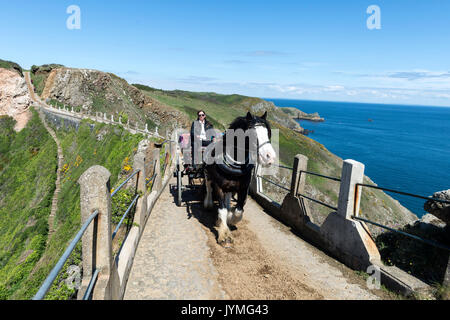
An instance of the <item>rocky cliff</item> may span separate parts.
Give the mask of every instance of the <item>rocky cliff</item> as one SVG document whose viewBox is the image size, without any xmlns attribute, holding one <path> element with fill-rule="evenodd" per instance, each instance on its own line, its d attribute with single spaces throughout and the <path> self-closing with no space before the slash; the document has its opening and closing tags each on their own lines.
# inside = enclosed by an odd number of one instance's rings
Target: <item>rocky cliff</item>
<svg viewBox="0 0 450 320">
<path fill-rule="evenodd" d="M 29 108 L 31 101 L 26 83 L 21 72 L 19 72 L 14 68 L 12 69 L 0 68 L 0 116 L 9 116 L 16 120 L 15 130 L 19 131 L 23 129 L 28 121 L 32 117 Z"/>
<path fill-rule="evenodd" d="M 280 108 L 283 112 L 290 116 L 290 118 L 295 119 L 305 120 L 321 122 L 325 119 L 321 117 L 320 116 L 317 112 L 310 114 L 304 112 L 296 108 L 292 107 L 283 107 L 281 108 Z"/>
<path fill-rule="evenodd" d="M 294 120 L 288 115 L 283 112 L 271 102 L 264 100 L 260 99 L 257 102 L 249 103 L 249 109 L 252 113 L 261 114 L 267 111 L 269 116 L 269 119 L 274 121 L 290 129 L 293 129 L 302 132 L 303 128 Z"/>
<path fill-rule="evenodd" d="M 41 98 L 49 102 L 55 101 L 70 106 L 75 107 L 86 112 L 103 112 L 129 119 L 133 123 L 137 123 L 141 126 L 147 122 L 150 128 L 157 126 L 161 128 L 172 127 L 177 122 L 185 125 L 188 121 L 187 117 L 182 113 L 141 93 L 138 89 L 128 84 L 125 80 L 118 77 L 113 74 L 95 70 L 66 68 L 52 69 L 46 80 Z"/>
</svg>

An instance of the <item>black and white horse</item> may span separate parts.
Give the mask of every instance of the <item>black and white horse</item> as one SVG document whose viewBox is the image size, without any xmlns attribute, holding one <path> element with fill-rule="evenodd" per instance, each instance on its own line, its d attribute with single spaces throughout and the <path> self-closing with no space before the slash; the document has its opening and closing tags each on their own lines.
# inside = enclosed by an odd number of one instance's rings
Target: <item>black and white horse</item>
<svg viewBox="0 0 450 320">
<path fill-rule="evenodd" d="M 206 194 L 204 201 L 204 208 L 213 209 L 213 192 L 218 202 L 218 216 L 216 224 L 218 228 L 218 244 L 225 245 L 232 242 L 231 233 L 229 227 L 235 225 L 242 219 L 244 207 L 247 198 L 253 170 L 257 162 L 264 166 L 273 164 L 277 156 L 271 144 L 271 129 L 267 119 L 267 111 L 260 117 L 254 116 L 249 111 L 245 117 L 239 117 L 234 120 L 222 138 L 217 140 L 210 149 L 209 159 L 215 159 L 205 166 L 204 170 L 205 174 Z M 231 210 L 231 197 L 237 193 L 237 206 Z"/>
</svg>

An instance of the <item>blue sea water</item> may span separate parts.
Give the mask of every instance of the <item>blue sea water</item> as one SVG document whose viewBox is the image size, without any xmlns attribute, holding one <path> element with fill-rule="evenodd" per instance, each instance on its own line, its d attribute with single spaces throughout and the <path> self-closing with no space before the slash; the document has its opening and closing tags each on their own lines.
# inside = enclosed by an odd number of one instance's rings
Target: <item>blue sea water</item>
<svg viewBox="0 0 450 320">
<path fill-rule="evenodd" d="M 307 113 L 318 112 L 326 121 L 320 122 L 300 121 L 301 127 L 315 131 L 308 136 L 324 145 L 329 151 L 344 159 L 353 159 L 365 164 L 365 174 L 371 178 L 378 186 L 420 195 L 427 197 L 438 191 L 450 189 L 450 108 L 442 107 L 377 104 L 315 101 L 275 99 L 264 99 L 280 107 L 295 107 Z M 421 218 L 425 213 L 423 206 L 426 200 L 401 195 L 394 193 L 387 193 Z"/>
</svg>

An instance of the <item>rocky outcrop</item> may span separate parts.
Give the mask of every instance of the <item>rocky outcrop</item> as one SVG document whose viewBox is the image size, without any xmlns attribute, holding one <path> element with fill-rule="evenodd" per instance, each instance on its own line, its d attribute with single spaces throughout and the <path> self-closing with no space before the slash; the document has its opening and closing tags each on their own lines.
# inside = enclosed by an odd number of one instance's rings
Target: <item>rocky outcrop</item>
<svg viewBox="0 0 450 320">
<path fill-rule="evenodd" d="M 2 60 L 0 58 L 0 68 L 2 68 L 14 71 L 18 73 L 22 78 L 23 76 L 23 70 L 21 67 L 21 66 L 14 62 Z"/>
<path fill-rule="evenodd" d="M 284 107 L 280 108 L 283 112 L 289 115 L 292 119 L 305 120 L 319 122 L 323 122 L 324 120 L 317 112 L 310 114 L 304 112 L 296 108 L 292 107 Z"/>
<path fill-rule="evenodd" d="M 17 122 L 14 128 L 17 132 L 23 129 L 31 117 L 31 113 L 29 108 L 31 101 L 26 82 L 22 76 L 17 71 L 1 68 L 0 69 L 0 116 L 4 115 L 12 117 Z"/>
<path fill-rule="evenodd" d="M 184 125 L 190 121 L 185 114 L 171 107 L 165 105 L 143 94 L 135 87 L 130 85 L 124 80 L 110 73 L 87 69 L 58 68 L 52 70 L 48 76 L 42 93 L 41 98 L 48 101 L 55 100 L 68 106 L 77 107 L 87 112 L 104 112 L 108 114 L 126 115 L 131 122 L 138 123 L 142 126 L 148 120 L 160 127 L 170 127 L 178 123 Z"/>
<path fill-rule="evenodd" d="M 424 205 L 425 210 L 444 222 L 450 227 L 450 204 L 434 201 L 429 199 Z M 450 188 L 449 190 L 441 191 L 434 193 L 432 197 L 436 199 L 444 200 L 446 201 L 450 201 Z"/>
<path fill-rule="evenodd" d="M 248 111 L 260 115 L 267 111 L 269 116 L 269 119 L 278 123 L 290 129 L 292 129 L 298 132 L 303 133 L 304 129 L 295 121 L 291 117 L 287 115 L 283 112 L 271 102 L 260 99 L 257 99 L 260 101 L 252 101 L 249 105 Z"/>
</svg>

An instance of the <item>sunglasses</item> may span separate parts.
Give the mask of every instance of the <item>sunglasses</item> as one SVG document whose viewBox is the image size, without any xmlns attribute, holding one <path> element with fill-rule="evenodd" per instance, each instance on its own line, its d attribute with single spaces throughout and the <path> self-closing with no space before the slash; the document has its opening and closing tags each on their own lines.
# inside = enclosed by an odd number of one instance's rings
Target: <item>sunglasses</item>
<svg viewBox="0 0 450 320">
<path fill-rule="evenodd" d="M 205 116 L 205 114 L 199 114 L 200 117 Z"/>
</svg>

